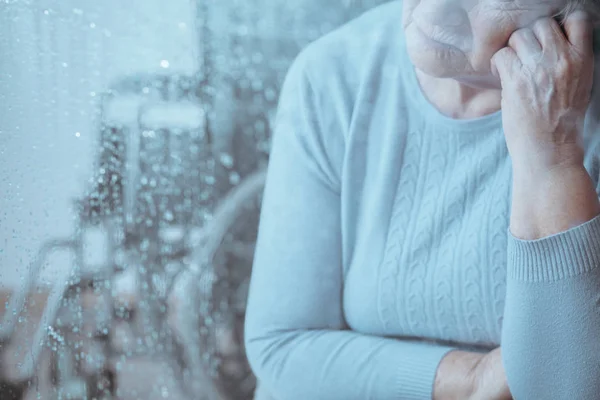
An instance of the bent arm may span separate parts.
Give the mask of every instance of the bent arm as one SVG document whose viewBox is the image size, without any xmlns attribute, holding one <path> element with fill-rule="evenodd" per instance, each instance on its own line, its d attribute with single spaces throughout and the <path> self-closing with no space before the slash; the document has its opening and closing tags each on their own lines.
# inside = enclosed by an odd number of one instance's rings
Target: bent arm
<svg viewBox="0 0 600 400">
<path fill-rule="evenodd" d="M 287 77 L 280 102 L 265 192 L 246 318 L 245 344 L 250 363 L 261 384 L 276 400 L 363 399 L 431 399 L 437 366 L 450 348 L 418 342 L 412 342 L 365 335 L 349 330 L 345 322 L 343 306 L 343 274 L 342 270 L 339 171 L 341 160 L 333 153 L 343 148 L 343 138 L 322 133 L 317 111 L 321 106 L 317 104 L 302 61 L 296 61 Z"/>
<path fill-rule="evenodd" d="M 598 215 L 600 208 L 594 183 L 582 162 L 578 165 L 558 168 L 535 177 L 516 169 L 513 185 L 513 212 L 508 246 L 507 289 L 502 339 L 503 360 L 510 389 L 515 399 L 542 398 L 553 398 L 587 399 L 596 398 L 600 390 L 600 221 Z M 586 163 L 592 174 L 597 174 L 596 168 L 598 155 L 595 149 Z"/>
<path fill-rule="evenodd" d="M 541 398 L 556 399 L 595 399 L 600 390 L 600 275 L 600 218 L 596 218 L 584 225 L 551 237 L 535 241 L 522 241 L 511 237 L 509 248 L 509 263 L 502 343 L 504 363 L 509 387 L 515 399 Z"/>
</svg>

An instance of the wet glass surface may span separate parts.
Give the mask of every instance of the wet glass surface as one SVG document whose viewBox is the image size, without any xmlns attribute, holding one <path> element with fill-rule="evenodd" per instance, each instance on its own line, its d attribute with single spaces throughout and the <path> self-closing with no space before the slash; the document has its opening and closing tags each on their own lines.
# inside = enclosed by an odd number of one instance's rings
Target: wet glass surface
<svg viewBox="0 0 600 400">
<path fill-rule="evenodd" d="M 291 61 L 306 44 L 383 0 L 320 0 L 196 0 L 77 1 L 73 0 L 3 0 L 0 4 L 0 287 L 2 320 L 0 324 L 0 399 L 251 399 L 256 382 L 244 356 L 243 321 L 272 126 L 280 88 Z"/>
</svg>

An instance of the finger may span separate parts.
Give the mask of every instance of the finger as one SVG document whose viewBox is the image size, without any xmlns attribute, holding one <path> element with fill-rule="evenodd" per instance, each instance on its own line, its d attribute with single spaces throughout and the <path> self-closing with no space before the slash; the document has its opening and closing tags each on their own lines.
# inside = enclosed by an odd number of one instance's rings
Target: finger
<svg viewBox="0 0 600 400">
<path fill-rule="evenodd" d="M 567 40 L 562 30 L 557 21 L 552 18 L 543 18 L 534 22 L 532 29 L 535 35 L 542 47 L 546 52 L 559 50 L 565 48 L 567 44 Z"/>
<path fill-rule="evenodd" d="M 571 45 L 578 49 L 583 54 L 592 54 L 593 50 L 593 24 L 588 13 L 578 10 L 568 15 L 566 19 L 565 18 L 564 26 L 567 39 Z"/>
<path fill-rule="evenodd" d="M 522 63 L 533 62 L 538 60 L 542 52 L 542 46 L 531 29 L 527 28 L 523 28 L 515 31 L 510 37 L 507 45 L 512 48 L 520 59 Z"/>
<path fill-rule="evenodd" d="M 491 60 L 491 68 L 492 72 L 495 76 L 500 78 L 502 82 L 509 80 L 512 72 L 521 68 L 522 64 L 514 50 L 510 47 L 505 47 L 495 53 Z"/>
</svg>

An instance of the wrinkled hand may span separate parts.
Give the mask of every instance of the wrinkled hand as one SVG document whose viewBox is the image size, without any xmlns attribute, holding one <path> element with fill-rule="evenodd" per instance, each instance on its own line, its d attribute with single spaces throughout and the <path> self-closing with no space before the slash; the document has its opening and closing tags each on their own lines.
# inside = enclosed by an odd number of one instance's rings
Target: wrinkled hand
<svg viewBox="0 0 600 400">
<path fill-rule="evenodd" d="M 500 347 L 483 356 L 477 365 L 474 371 L 475 387 L 475 392 L 471 399 L 478 400 L 511 400 L 512 396 L 509 389 L 502 361 L 501 349 Z"/>
<path fill-rule="evenodd" d="M 582 150 L 579 142 L 586 110 L 590 99 L 594 65 L 592 35 L 593 27 L 588 15 L 581 11 L 576 11 L 565 19 L 564 29 L 552 18 L 539 19 L 531 26 L 514 31 L 507 45 L 493 56 L 491 66 L 492 72 L 501 79 L 503 123 L 507 145 L 514 165 L 524 164 L 529 168 L 552 168 L 557 164 L 568 163 L 575 153 L 577 158 Z"/>
</svg>

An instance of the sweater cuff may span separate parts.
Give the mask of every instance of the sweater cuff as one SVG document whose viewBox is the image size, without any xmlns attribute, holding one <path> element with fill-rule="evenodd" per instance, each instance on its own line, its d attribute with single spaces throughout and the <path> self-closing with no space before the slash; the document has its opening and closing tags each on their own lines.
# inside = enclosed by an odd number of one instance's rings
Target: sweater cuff
<svg viewBox="0 0 600 400">
<path fill-rule="evenodd" d="M 560 233 L 544 238 L 533 240 L 522 240 L 514 237 L 509 229 L 508 235 L 507 258 L 507 278 L 528 282 L 551 282 L 579 275 L 590 271 L 600 265 L 600 215 L 581 225 Z"/>
<path fill-rule="evenodd" d="M 456 349 L 449 347 L 434 345 L 426 345 L 424 346 L 416 346 L 412 353 L 403 354 L 402 362 L 399 362 L 396 385 L 397 389 L 395 398 L 400 399 L 420 400 L 425 399 L 431 399 L 433 394 L 433 387 L 438 367 L 445 354 Z"/>
</svg>

